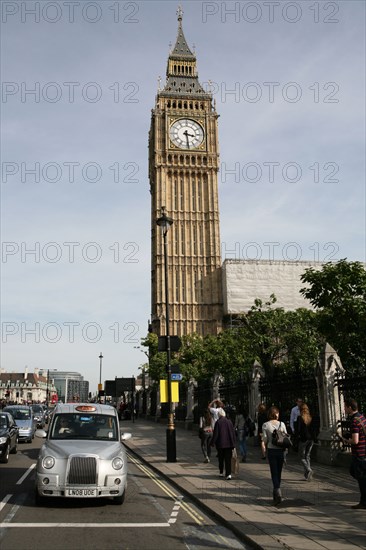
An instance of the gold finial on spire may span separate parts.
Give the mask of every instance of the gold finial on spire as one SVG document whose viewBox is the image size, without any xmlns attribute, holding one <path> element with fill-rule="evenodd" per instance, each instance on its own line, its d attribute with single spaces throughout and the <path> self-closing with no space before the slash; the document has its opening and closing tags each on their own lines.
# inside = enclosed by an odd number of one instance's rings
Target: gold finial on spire
<svg viewBox="0 0 366 550">
<path fill-rule="evenodd" d="M 178 17 L 178 21 L 182 21 L 183 17 L 183 13 L 184 13 L 182 9 L 181 5 L 179 5 L 176 13 Z"/>
</svg>

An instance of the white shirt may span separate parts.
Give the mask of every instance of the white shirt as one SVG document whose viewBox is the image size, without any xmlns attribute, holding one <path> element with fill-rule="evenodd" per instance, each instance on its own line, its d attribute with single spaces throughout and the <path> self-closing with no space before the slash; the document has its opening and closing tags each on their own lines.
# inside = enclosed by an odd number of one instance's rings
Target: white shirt
<svg viewBox="0 0 366 550">
<path fill-rule="evenodd" d="M 290 426 L 293 433 L 295 429 L 294 427 L 294 424 L 298 418 L 300 414 L 300 410 L 298 406 L 297 405 L 291 409 L 290 420 Z"/>
<path fill-rule="evenodd" d="M 215 424 L 219 417 L 219 411 L 223 411 L 224 410 L 220 407 L 216 408 L 209 408 L 212 418 L 211 426 L 213 430 L 215 425 Z"/>
</svg>

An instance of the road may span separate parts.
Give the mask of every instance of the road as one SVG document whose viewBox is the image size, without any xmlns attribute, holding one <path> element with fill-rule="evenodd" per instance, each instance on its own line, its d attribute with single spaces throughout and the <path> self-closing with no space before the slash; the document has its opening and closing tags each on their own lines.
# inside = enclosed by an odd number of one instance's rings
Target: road
<svg viewBox="0 0 366 550">
<path fill-rule="evenodd" d="M 45 506 L 37 507 L 34 498 L 34 470 L 41 440 L 36 438 L 31 444 L 19 443 L 18 454 L 10 456 L 9 463 L 0 465 L 1 482 L 0 487 L 0 545 L 2 550 L 17 550 L 25 546 L 30 550 L 66 550 L 87 550 L 97 549 L 101 550 L 168 549 L 180 550 L 181 549 L 198 550 L 206 548 L 249 549 L 247 545 L 241 542 L 229 531 L 215 522 L 136 457 L 129 454 L 129 473 L 127 495 L 123 505 L 117 505 L 110 500 L 62 499 L 50 499 L 50 503 Z"/>
</svg>

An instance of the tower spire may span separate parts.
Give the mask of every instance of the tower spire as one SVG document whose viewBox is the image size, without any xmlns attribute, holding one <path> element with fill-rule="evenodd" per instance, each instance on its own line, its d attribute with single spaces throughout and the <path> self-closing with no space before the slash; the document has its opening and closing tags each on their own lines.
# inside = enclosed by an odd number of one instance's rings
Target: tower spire
<svg viewBox="0 0 366 550">
<path fill-rule="evenodd" d="M 196 60 L 196 56 L 189 47 L 185 38 L 182 25 L 183 13 L 181 6 L 178 6 L 177 12 L 178 28 L 177 36 L 175 45 L 171 50 L 169 55 L 166 75 L 167 77 L 165 88 L 159 93 L 163 94 L 168 93 L 169 95 L 176 94 L 181 96 L 202 97 L 208 97 L 208 95 L 199 83 L 198 78 Z"/>
</svg>

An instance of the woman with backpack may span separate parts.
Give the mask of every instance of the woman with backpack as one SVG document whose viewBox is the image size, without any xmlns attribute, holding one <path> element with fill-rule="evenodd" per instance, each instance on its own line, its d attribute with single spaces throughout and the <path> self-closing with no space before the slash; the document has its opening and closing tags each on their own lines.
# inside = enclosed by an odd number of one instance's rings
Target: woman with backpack
<svg viewBox="0 0 366 550">
<path fill-rule="evenodd" d="M 304 467 L 304 476 L 307 481 L 310 481 L 313 475 L 313 470 L 311 469 L 310 456 L 314 443 L 314 439 L 312 425 L 312 418 L 308 407 L 304 402 L 300 407 L 300 414 L 297 421 L 298 443 L 298 449 L 300 460 Z"/>
<path fill-rule="evenodd" d="M 262 425 L 262 438 L 267 450 L 267 455 L 270 468 L 272 482 L 273 484 L 273 504 L 276 505 L 280 504 L 282 500 L 281 487 L 281 477 L 284 459 L 285 448 L 279 447 L 274 444 L 274 439 L 273 435 L 275 431 L 279 431 L 283 434 L 287 436 L 287 432 L 285 424 L 279 420 L 280 413 L 278 408 L 274 406 L 271 406 L 268 412 L 268 421 Z"/>
</svg>

